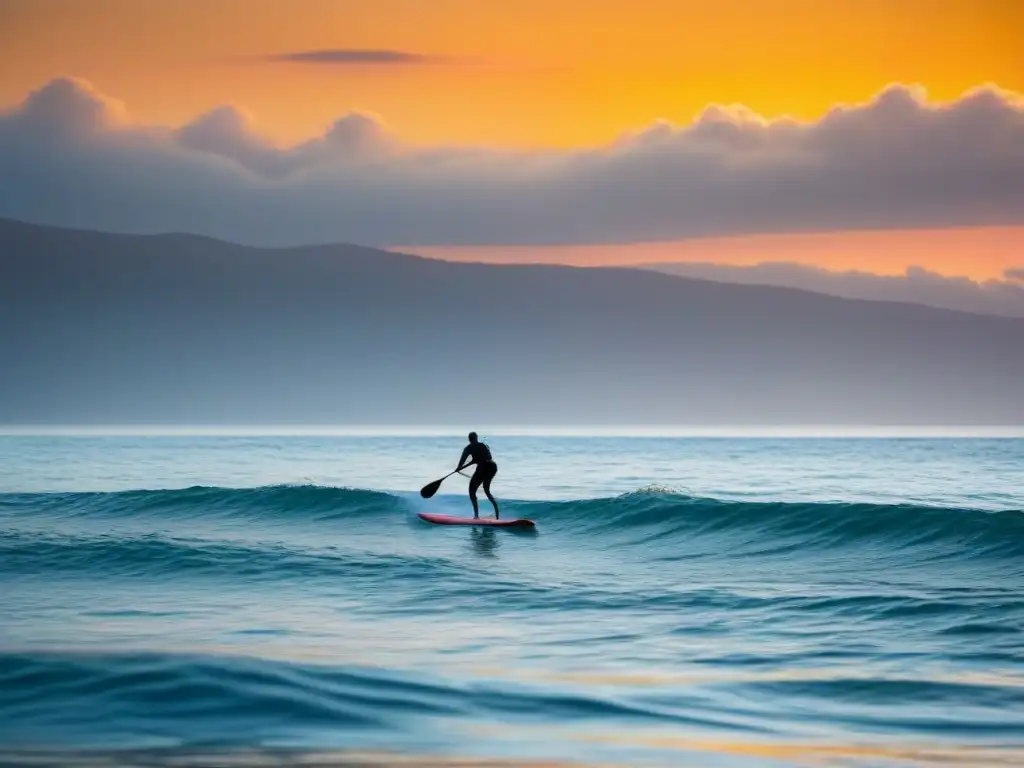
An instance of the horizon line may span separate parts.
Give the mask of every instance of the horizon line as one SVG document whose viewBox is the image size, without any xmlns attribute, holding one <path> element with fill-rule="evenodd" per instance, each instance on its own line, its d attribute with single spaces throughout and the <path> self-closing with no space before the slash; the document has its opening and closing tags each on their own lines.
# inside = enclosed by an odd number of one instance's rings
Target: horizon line
<svg viewBox="0 0 1024 768">
<path fill-rule="evenodd" d="M 462 437 L 471 429 L 486 435 L 515 437 L 731 438 L 1024 438 L 1024 425 L 810 425 L 788 424 L 766 425 L 583 425 L 483 425 L 459 427 L 450 425 L 282 424 L 181 424 L 72 424 L 68 425 L 22 424 L 0 425 L 0 437 L 359 437 Z"/>
</svg>

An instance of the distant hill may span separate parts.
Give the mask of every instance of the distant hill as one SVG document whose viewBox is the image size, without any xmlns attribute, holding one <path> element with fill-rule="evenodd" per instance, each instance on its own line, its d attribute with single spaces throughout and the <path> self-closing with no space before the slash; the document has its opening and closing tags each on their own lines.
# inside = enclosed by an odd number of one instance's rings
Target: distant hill
<svg viewBox="0 0 1024 768">
<path fill-rule="evenodd" d="M 797 288 L 845 298 L 898 301 L 960 311 L 1024 318 L 1024 281 L 1007 279 L 976 282 L 963 277 L 948 277 L 919 268 L 912 268 L 899 275 L 885 275 L 853 271 L 833 271 L 791 262 L 770 262 L 743 266 L 712 263 L 686 262 L 658 262 L 635 265 L 672 275 L 723 282 Z"/>
<path fill-rule="evenodd" d="M 369 424 L 990 424 L 1024 424 L 1024 320 L 962 313 L 909 304 L 848 300 L 799 290 L 681 278 L 644 270 L 452 263 L 353 246 L 256 249 L 188 235 L 131 236 L 57 229 L 0 220 L 0 423 Z"/>
</svg>

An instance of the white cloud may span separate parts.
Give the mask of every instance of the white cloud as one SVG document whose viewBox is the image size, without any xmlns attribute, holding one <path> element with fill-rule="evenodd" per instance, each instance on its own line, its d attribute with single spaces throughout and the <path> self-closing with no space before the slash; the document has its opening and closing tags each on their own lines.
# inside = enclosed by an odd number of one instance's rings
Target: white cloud
<svg viewBox="0 0 1024 768">
<path fill-rule="evenodd" d="M 768 121 L 740 106 L 710 106 L 690 125 L 656 124 L 603 147 L 571 151 L 525 152 L 464 147 L 416 148 L 400 143 L 374 116 L 355 113 L 340 117 L 324 134 L 292 147 L 278 147 L 256 133 L 241 109 L 225 105 L 180 127 L 133 125 L 120 105 L 80 81 L 64 78 L 48 83 L 0 118 L 0 215 L 47 223 L 131 232 L 188 231 L 256 245 L 340 241 L 390 245 L 590 243 L 680 239 L 692 236 L 839 229 L 1024 223 L 1024 99 L 993 87 L 978 88 L 947 104 L 929 104 L 920 89 L 893 85 L 865 104 L 836 107 L 816 122 Z"/>
</svg>

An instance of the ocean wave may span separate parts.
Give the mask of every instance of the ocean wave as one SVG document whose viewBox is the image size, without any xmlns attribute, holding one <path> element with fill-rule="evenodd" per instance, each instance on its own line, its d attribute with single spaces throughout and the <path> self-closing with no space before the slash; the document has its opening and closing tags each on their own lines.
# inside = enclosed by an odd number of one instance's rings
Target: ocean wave
<svg viewBox="0 0 1024 768">
<path fill-rule="evenodd" d="M 797 552 L 872 548 L 877 555 L 879 545 L 892 554 L 914 553 L 916 557 L 941 559 L 947 557 L 1018 559 L 1024 557 L 1024 513 L 1018 510 L 995 511 L 900 504 L 732 501 L 695 497 L 664 490 L 642 490 L 614 497 L 580 501 L 528 503 L 516 507 L 517 514 L 526 514 L 561 528 L 574 527 L 593 534 L 624 534 L 635 544 L 694 542 L 703 538 L 743 545 L 743 555 L 784 555 Z"/>
<path fill-rule="evenodd" d="M 147 745 L 258 746 L 281 744 L 300 739 L 352 746 L 353 737 L 379 737 L 381 732 L 406 730 L 414 718 L 511 718 L 521 722 L 642 721 L 711 727 L 736 727 L 727 714 L 698 714 L 677 706 L 603 696 L 596 692 L 512 684 L 498 680 L 471 683 L 452 678 L 436 679 L 406 671 L 316 665 L 223 654 L 123 653 L 52 652 L 0 653 L 0 743 L 11 749 L 53 745 L 65 742 L 80 746 Z"/>
<path fill-rule="evenodd" d="M 178 538 L 155 534 L 133 537 L 117 534 L 92 536 L 48 533 L 0 532 L 0 572 L 6 576 L 39 574 L 97 574 L 120 577 L 162 577 L 186 574 L 190 577 L 220 576 L 252 582 L 267 579 L 273 581 L 301 577 L 381 577 L 391 579 L 447 579 L 462 574 L 462 567 L 437 557 L 393 555 L 346 550 L 331 546 L 313 550 L 269 542 L 250 543 Z"/>
<path fill-rule="evenodd" d="M 301 744 L 308 749 L 356 749 L 388 743 L 398 749 L 436 748 L 447 752 L 467 746 L 477 724 L 501 722 L 516 736 L 516 728 L 601 729 L 607 732 L 666 729 L 679 736 L 708 730 L 738 740 L 779 736 L 794 717 L 813 729 L 844 724 L 894 735 L 929 734 L 940 740 L 952 732 L 964 739 L 1013 738 L 1021 729 L 1022 696 L 1018 686 L 951 678 L 933 681 L 899 677 L 835 675 L 806 679 L 775 674 L 751 674 L 660 686 L 593 686 L 554 678 L 543 682 L 523 682 L 510 678 L 471 679 L 394 669 L 303 663 L 230 654 L 150 652 L 146 653 L 0 652 L 0 742 L 6 750 L 194 748 L 220 750 L 278 748 Z"/>
<path fill-rule="evenodd" d="M 654 581 L 646 588 L 600 579 L 593 583 L 573 576 L 561 578 L 542 573 L 525 573 L 517 579 L 496 579 L 486 560 L 441 555 L 427 547 L 421 553 L 385 553 L 332 545 L 314 547 L 276 542 L 191 539 L 154 534 L 66 534 L 0 530 L 0 575 L 10 583 L 38 578 L 108 579 L 118 583 L 177 585 L 176 589 L 189 589 L 204 581 L 232 587 L 323 586 L 356 594 L 372 594 L 372 610 L 380 615 L 476 614 L 493 617 L 504 607 L 534 615 L 624 611 L 667 616 L 711 612 L 797 618 L 827 617 L 832 620 L 911 622 L 945 636 L 1002 636 L 1016 643 L 1024 602 L 1011 588 L 995 593 L 959 594 L 953 589 L 924 598 L 897 592 L 886 594 L 861 590 L 851 594 L 822 594 L 816 590 L 759 593 L 748 590 L 674 583 L 673 577 Z M 682 634 L 702 633 L 708 628 L 682 625 Z"/>
<path fill-rule="evenodd" d="M 854 551 L 911 556 L 919 563 L 929 560 L 940 562 L 949 558 L 1024 560 L 1024 513 L 1018 510 L 997 511 L 898 504 L 733 501 L 694 497 L 660 489 L 646 489 L 614 497 L 571 501 L 505 501 L 505 514 L 534 518 L 542 530 L 600 544 L 603 536 L 611 546 L 672 544 L 680 557 L 695 555 L 703 541 L 717 552 L 731 552 L 748 556 L 787 556 L 794 553 Z M 413 509 L 408 499 L 379 491 L 306 485 L 240 489 L 197 487 L 178 490 L 148 490 L 100 493 L 0 494 L 0 515 L 7 518 L 92 519 L 156 518 L 164 522 L 189 520 L 270 523 L 286 526 L 298 522 L 364 523 L 408 517 Z"/>
<path fill-rule="evenodd" d="M 276 520 L 302 518 L 318 521 L 374 515 L 395 510 L 398 497 L 380 491 L 317 485 L 274 485 L 250 488 L 232 488 L 201 486 L 178 489 L 135 490 L 106 492 L 8 493 L 0 495 L 0 509 L 9 514 L 49 514 L 61 517 L 116 517 L 149 516 L 170 517 L 178 519 L 219 517 Z"/>
</svg>

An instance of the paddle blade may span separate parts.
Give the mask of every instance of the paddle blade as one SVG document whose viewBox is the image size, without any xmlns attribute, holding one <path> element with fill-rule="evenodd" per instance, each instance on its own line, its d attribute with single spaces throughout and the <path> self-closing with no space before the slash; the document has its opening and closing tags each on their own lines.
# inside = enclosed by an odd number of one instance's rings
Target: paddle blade
<svg viewBox="0 0 1024 768">
<path fill-rule="evenodd" d="M 443 478 L 426 485 L 420 490 L 421 497 L 426 498 L 430 498 L 437 492 L 441 485 Z"/>
</svg>

